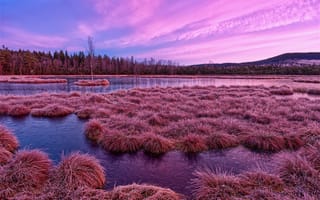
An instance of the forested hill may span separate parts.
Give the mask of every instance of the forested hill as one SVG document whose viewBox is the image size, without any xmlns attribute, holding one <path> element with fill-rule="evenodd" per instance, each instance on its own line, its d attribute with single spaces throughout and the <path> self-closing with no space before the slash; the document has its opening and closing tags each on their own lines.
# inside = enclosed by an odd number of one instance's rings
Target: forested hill
<svg viewBox="0 0 320 200">
<path fill-rule="evenodd" d="M 251 75 L 264 74 L 305 74 L 320 75 L 320 53 L 293 53 L 285 54 L 264 60 L 254 62 L 240 63 L 207 64 L 184 66 L 179 66 L 178 64 L 168 60 L 145 59 L 144 61 L 138 62 L 132 57 L 128 58 L 116 57 L 112 57 L 105 55 L 96 55 L 92 61 L 93 65 L 93 73 L 97 75 L 100 74 L 115 75 L 119 74 L 136 75 L 196 75 L 233 74 L 247 74 Z M 90 69 L 91 57 L 83 52 L 73 53 L 69 53 L 65 51 L 45 52 L 22 50 L 17 51 L 6 48 L 0 49 L 0 75 L 63 75 L 81 75 L 90 74 Z"/>
</svg>

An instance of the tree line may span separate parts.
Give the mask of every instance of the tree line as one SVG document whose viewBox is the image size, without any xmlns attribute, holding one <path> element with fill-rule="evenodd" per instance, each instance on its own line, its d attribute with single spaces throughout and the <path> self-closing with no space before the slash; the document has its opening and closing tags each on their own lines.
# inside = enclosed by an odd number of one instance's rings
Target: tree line
<svg viewBox="0 0 320 200">
<path fill-rule="evenodd" d="M 235 74 L 247 74 L 251 75 L 262 74 L 315 74 L 320 75 L 320 66 L 310 65 L 289 66 L 271 65 L 259 65 L 237 66 L 218 66 L 214 64 L 210 64 L 186 66 L 179 66 L 179 64 L 169 60 L 156 60 L 152 58 L 141 61 L 137 61 L 132 57 L 128 58 L 118 57 L 111 57 L 107 55 L 90 56 L 81 51 L 77 53 L 71 53 L 64 51 L 45 52 L 24 50 L 10 50 L 4 47 L 0 51 L 0 75 L 89 75 L 91 72 L 91 63 L 93 72 L 96 75 L 176 75 L 203 75 L 226 74 L 230 75 Z"/>
</svg>

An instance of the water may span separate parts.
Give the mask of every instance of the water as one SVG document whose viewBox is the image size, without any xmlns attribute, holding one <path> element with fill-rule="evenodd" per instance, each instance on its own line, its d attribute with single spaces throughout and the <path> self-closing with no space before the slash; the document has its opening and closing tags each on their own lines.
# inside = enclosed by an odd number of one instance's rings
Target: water
<svg viewBox="0 0 320 200">
<path fill-rule="evenodd" d="M 203 86 L 231 86 L 235 85 L 240 86 L 248 86 L 246 85 L 255 86 L 262 85 L 267 87 L 287 85 L 292 87 L 309 88 L 316 88 L 320 89 L 320 84 L 293 82 L 293 78 L 276 77 L 272 78 L 250 78 L 238 77 L 234 78 L 200 77 L 170 77 L 166 78 L 162 77 L 154 77 L 116 76 L 100 76 L 99 79 L 103 78 L 110 80 L 110 86 L 104 86 L 84 87 L 73 84 L 80 79 L 89 79 L 91 78 L 69 77 L 58 77 L 67 79 L 67 83 L 51 84 L 20 84 L 0 82 L 0 95 L 2 94 L 9 95 L 7 94 L 20 95 L 27 95 L 45 92 L 67 92 L 78 91 L 83 93 L 88 92 L 103 93 L 107 93 L 119 90 L 138 88 L 163 87 L 167 87 L 196 86 L 194 85 Z M 319 96 L 311 96 L 313 95 L 295 93 L 293 96 L 288 96 L 296 99 L 299 98 L 319 99 Z"/>
<path fill-rule="evenodd" d="M 129 154 L 115 155 L 105 151 L 85 138 L 84 133 L 84 125 L 85 121 L 79 119 L 74 115 L 70 115 L 66 117 L 50 119 L 44 118 L 35 118 L 31 116 L 20 118 L 4 117 L 0 117 L 0 123 L 6 126 L 14 132 L 20 142 L 20 149 L 40 149 L 46 152 L 56 165 L 59 162 L 62 154 L 66 155 L 71 152 L 76 151 L 93 155 L 100 160 L 106 171 L 107 177 L 107 182 L 106 189 L 111 189 L 116 185 L 125 185 L 133 183 L 146 183 L 170 188 L 177 192 L 190 196 L 191 194 L 191 179 L 194 178 L 193 171 L 207 167 L 214 169 L 218 168 L 230 172 L 237 173 L 255 168 L 259 165 L 265 168 L 272 168 L 272 160 L 273 156 L 266 154 L 260 154 L 254 153 L 242 147 L 234 148 L 222 151 L 211 151 L 198 154 L 188 155 L 178 151 L 172 151 L 160 157 L 152 157 L 143 153 L 142 151 L 134 154 Z"/>
</svg>

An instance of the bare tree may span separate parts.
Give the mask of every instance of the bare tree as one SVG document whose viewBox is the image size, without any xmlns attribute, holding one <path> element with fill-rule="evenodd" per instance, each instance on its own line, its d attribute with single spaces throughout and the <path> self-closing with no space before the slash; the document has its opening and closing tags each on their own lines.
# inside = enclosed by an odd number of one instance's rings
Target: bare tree
<svg viewBox="0 0 320 200">
<path fill-rule="evenodd" d="M 90 64 L 91 76 L 92 81 L 93 79 L 93 66 L 94 52 L 93 37 L 89 36 L 88 37 L 88 50 L 90 58 Z"/>
</svg>

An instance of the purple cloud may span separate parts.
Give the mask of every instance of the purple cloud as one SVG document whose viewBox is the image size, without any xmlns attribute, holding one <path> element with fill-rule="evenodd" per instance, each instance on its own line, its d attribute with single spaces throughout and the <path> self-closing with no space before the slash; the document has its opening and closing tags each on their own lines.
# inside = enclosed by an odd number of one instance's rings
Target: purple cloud
<svg viewBox="0 0 320 200">
<path fill-rule="evenodd" d="M 123 0 L 111 1 L 89 0 L 79 0 L 76 11 L 70 7 L 70 13 L 61 18 L 57 14 L 55 18 L 61 23 L 59 33 L 45 33 L 45 29 L 49 29 L 50 23 L 40 28 L 29 22 L 15 20 L 15 23 L 10 23 L 11 15 L 9 11 L 15 8 L 14 4 L 6 5 L 5 20 L 5 28 L 0 28 L 1 42 L 10 47 L 15 48 L 56 49 L 63 48 L 71 51 L 86 49 L 86 37 L 91 34 L 95 39 L 95 44 L 97 51 L 117 56 L 155 57 L 161 59 L 171 59 L 186 64 L 207 62 L 211 60 L 215 62 L 234 61 L 249 61 L 263 58 L 286 52 L 299 51 L 320 51 L 320 0 L 241 0 L 237 1 L 225 0 L 191 0 L 181 1 L 159 0 Z M 41 19 L 43 12 L 30 13 Z M 43 10 L 50 9 L 49 5 L 43 4 Z M 36 4 L 37 1 L 31 0 L 28 4 Z M 65 17 L 70 15 L 75 17 L 71 17 L 65 22 Z M 56 9 L 60 8 L 58 3 Z"/>
</svg>

